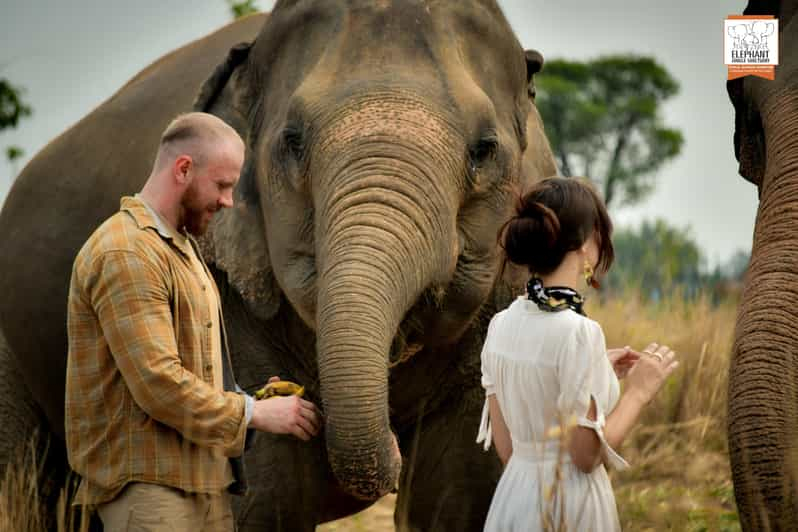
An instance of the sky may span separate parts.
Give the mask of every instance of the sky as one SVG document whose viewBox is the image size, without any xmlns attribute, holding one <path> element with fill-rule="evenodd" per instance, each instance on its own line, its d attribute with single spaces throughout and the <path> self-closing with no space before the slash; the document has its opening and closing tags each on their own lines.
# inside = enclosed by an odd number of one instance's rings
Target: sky
<svg viewBox="0 0 798 532">
<path fill-rule="evenodd" d="M 498 0 L 523 46 L 540 51 L 545 58 L 591 59 L 604 54 L 631 53 L 654 56 L 681 84 L 680 94 L 662 106 L 664 124 L 682 130 L 686 142 L 679 157 L 657 172 L 657 190 L 644 202 L 632 208 L 614 209 L 611 213 L 618 226 L 636 226 L 642 221 L 663 218 L 679 228 L 689 228 L 711 267 L 726 260 L 737 250 L 750 250 L 758 201 L 756 188 L 738 175 L 732 142 L 734 114 L 725 90 L 726 68 L 723 63 L 723 19 L 728 15 L 741 13 L 745 5 L 743 1 L 644 0 L 640 2 L 613 0 Z M 4 200 L 14 177 L 35 153 L 116 91 L 125 81 L 166 52 L 213 31 L 232 19 L 225 0 L 70 0 L 0 0 L 0 76 L 25 89 L 24 99 L 34 108 L 33 116 L 24 120 L 17 129 L 0 133 L 0 151 L 13 144 L 24 148 L 25 156 L 14 165 L 0 161 L 0 201 Z M 255 4 L 266 11 L 274 5 L 273 0 L 261 0 Z"/>
</svg>

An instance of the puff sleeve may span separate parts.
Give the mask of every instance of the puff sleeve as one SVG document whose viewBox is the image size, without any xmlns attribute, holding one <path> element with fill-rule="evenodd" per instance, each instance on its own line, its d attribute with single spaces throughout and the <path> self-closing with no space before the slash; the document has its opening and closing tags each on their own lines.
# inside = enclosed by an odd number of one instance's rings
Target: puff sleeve
<svg viewBox="0 0 798 532">
<path fill-rule="evenodd" d="M 489 325 L 481 355 L 481 383 L 486 395 L 481 417 L 480 425 L 477 438 L 475 443 L 482 443 L 485 451 L 489 449 L 492 442 L 492 433 L 489 412 L 489 396 L 496 393 L 494 377 L 492 371 L 490 356 L 491 337 L 494 332 L 497 316 L 494 316 Z"/>
<path fill-rule="evenodd" d="M 560 392 L 557 404 L 559 413 L 567 420 L 575 420 L 577 425 L 591 429 L 597 434 L 600 442 L 603 461 L 614 468 L 620 470 L 627 469 L 629 465 L 608 443 L 603 432 L 606 422 L 606 395 L 598 392 L 606 387 L 607 379 L 615 379 L 614 375 L 607 374 L 611 369 L 607 357 L 606 345 L 603 332 L 597 323 L 587 320 L 571 338 L 569 344 L 561 353 L 557 365 L 557 370 L 560 387 Z M 587 416 L 592 398 L 596 406 L 596 420 L 590 420 Z"/>
</svg>

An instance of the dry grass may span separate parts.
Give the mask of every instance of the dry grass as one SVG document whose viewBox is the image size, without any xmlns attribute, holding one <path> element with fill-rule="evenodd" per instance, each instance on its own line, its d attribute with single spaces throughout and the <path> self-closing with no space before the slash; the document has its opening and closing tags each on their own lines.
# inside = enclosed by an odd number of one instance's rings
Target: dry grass
<svg viewBox="0 0 798 532">
<path fill-rule="evenodd" d="M 48 494 L 42 493 L 48 489 L 42 486 L 43 470 L 44 465 L 38 461 L 42 453 L 42 444 L 35 438 L 16 452 L 15 467 L 7 467 L 0 483 L 0 532 L 40 532 L 54 529 L 46 519 L 46 505 L 44 501 L 49 499 Z M 81 522 L 74 509 L 68 503 L 68 496 L 65 489 L 60 489 L 55 501 L 55 513 L 51 516 L 54 520 L 57 532 L 84 532 L 88 527 L 88 522 Z"/>
<path fill-rule="evenodd" d="M 727 379 L 737 305 L 728 302 L 714 308 L 705 297 L 691 302 L 675 296 L 659 305 L 644 305 L 633 295 L 608 301 L 591 307 L 591 315 L 603 325 L 609 346 L 631 345 L 641 350 L 651 341 L 666 343 L 676 351 L 681 366 L 642 416 L 642 421 L 625 442 L 621 452 L 633 466 L 629 471 L 612 475 L 619 512 L 624 530 L 739 530 L 730 477 L 725 434 Z"/>
<path fill-rule="evenodd" d="M 41 469 L 33 441 L 28 447 L 18 450 L 16 461 L 17 467 L 8 467 L 5 472 L 0 491 L 0 530 L 7 531 L 33 532 L 44 529 L 45 525 L 40 512 L 30 510 L 32 505 L 41 499 L 37 472 Z"/>
<path fill-rule="evenodd" d="M 732 303 L 713 307 L 705 298 L 691 302 L 675 297 L 656 305 L 642 303 L 635 294 L 603 301 L 593 300 L 588 306 L 588 314 L 602 324 L 610 347 L 619 347 L 627 344 L 642 350 L 651 340 L 666 343 L 677 351 L 682 365 L 663 391 L 646 411 L 641 422 L 624 444 L 621 453 L 633 466 L 628 472 L 612 475 L 622 526 L 625 531 L 662 530 L 695 531 L 711 530 L 724 531 L 739 530 L 733 499 L 725 438 L 725 400 L 728 364 L 736 310 Z M 0 531 L 39 532 L 42 524 L 35 512 L 30 512 L 39 496 L 36 472 L 39 467 L 29 449 L 20 458 L 21 467 L 8 470 L 0 488 Z M 394 495 L 386 497 L 364 512 L 318 527 L 322 531 L 393 531 Z M 68 509 L 61 499 L 58 510 L 60 520 L 59 530 L 68 530 Z"/>
</svg>

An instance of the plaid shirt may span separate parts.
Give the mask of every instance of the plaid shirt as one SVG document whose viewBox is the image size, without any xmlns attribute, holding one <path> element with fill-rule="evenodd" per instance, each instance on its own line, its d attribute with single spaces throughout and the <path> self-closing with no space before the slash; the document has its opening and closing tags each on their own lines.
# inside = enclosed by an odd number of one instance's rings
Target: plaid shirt
<svg viewBox="0 0 798 532">
<path fill-rule="evenodd" d="M 112 500 L 128 482 L 137 481 L 167 485 L 189 492 L 218 493 L 229 487 L 235 475 L 242 482 L 240 460 L 228 460 L 243 453 L 246 432 L 245 397 L 233 391 L 219 391 L 214 381 L 210 327 L 211 315 L 203 290 L 217 290 L 210 274 L 201 281 L 188 256 L 198 248 L 190 239 L 171 238 L 161 234 L 144 204 L 138 198 L 124 197 L 119 211 L 103 223 L 89 238 L 74 260 L 68 305 L 69 350 L 66 380 L 65 425 L 70 466 L 82 477 L 75 503 L 95 505 Z M 224 367 L 224 390 L 236 390 L 228 353 L 225 348 Z"/>
</svg>

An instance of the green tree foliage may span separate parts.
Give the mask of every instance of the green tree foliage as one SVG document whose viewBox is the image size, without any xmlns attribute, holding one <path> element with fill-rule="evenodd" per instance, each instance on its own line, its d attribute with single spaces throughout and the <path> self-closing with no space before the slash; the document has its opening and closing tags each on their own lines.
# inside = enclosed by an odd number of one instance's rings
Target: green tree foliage
<svg viewBox="0 0 798 532">
<path fill-rule="evenodd" d="M 23 89 L 14 86 L 6 79 L 0 77 L 0 131 L 10 128 L 15 128 L 23 117 L 31 116 L 32 112 L 31 107 L 22 100 Z M 22 149 L 16 146 L 9 146 L 6 150 L 6 155 L 9 161 L 14 161 L 22 156 L 24 153 Z"/>
<path fill-rule="evenodd" d="M 621 228 L 614 232 L 613 241 L 616 257 L 605 283 L 610 292 L 622 292 L 629 288 L 637 289 L 645 297 L 655 300 L 675 291 L 690 299 L 700 294 L 708 295 L 715 304 L 725 299 L 739 297 L 750 259 L 750 251 L 737 250 L 724 262 L 718 264 L 710 270 L 706 266 L 706 259 L 694 239 L 689 228 L 682 229 L 671 226 L 663 219 L 645 221 L 637 229 Z"/>
<path fill-rule="evenodd" d="M 655 172 L 667 161 L 677 156 L 683 144 L 683 136 L 679 130 L 663 126 L 660 114 L 661 104 L 678 93 L 679 83 L 652 58 L 627 55 L 616 55 L 585 62 L 558 60 L 547 61 L 537 80 L 537 103 L 562 174 L 566 176 L 583 175 L 592 179 L 602 191 L 606 204 L 632 204 L 640 201 L 655 188 Z"/>
<path fill-rule="evenodd" d="M 638 286 L 644 294 L 656 298 L 665 292 L 677 288 L 683 289 L 686 295 L 694 295 L 702 285 L 704 280 L 703 270 L 704 259 L 688 228 L 681 229 L 670 226 L 663 220 L 659 219 L 653 222 L 644 221 L 638 229 L 619 229 L 612 235 L 616 256 L 614 264 L 607 278 L 609 288 L 618 290 L 631 286 Z"/>
<path fill-rule="evenodd" d="M 31 108 L 21 100 L 22 89 L 13 86 L 8 80 L 0 78 L 0 130 L 17 126 L 20 119 L 31 114 L 32 112 Z"/>
<path fill-rule="evenodd" d="M 226 0 L 231 10 L 231 12 L 236 19 L 255 13 L 259 11 L 255 4 L 255 0 L 245 0 L 241 1 L 231 0 Z"/>
<path fill-rule="evenodd" d="M 17 146 L 8 146 L 6 149 L 6 156 L 11 163 L 15 161 L 24 155 L 24 151 Z"/>
</svg>

